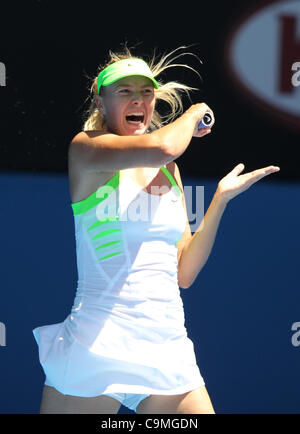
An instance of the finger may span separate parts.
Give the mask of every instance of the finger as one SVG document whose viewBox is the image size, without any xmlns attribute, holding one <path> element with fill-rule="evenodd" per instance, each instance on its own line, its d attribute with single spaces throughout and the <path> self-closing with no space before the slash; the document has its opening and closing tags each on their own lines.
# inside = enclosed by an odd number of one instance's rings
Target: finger
<svg viewBox="0 0 300 434">
<path fill-rule="evenodd" d="M 236 166 L 234 168 L 230 173 L 235 175 L 239 175 L 244 169 L 245 167 L 243 163 L 241 163 Z"/>
<path fill-rule="evenodd" d="M 272 165 L 268 166 L 262 169 L 273 170 L 277 171 L 280 170 L 280 167 Z"/>
<path fill-rule="evenodd" d="M 277 172 L 281 169 L 277 166 L 269 166 L 264 168 L 255 170 L 252 172 L 250 172 L 251 176 L 254 177 L 258 176 L 258 177 L 262 176 L 262 177 L 270 174 L 276 172 Z"/>
<path fill-rule="evenodd" d="M 279 171 L 281 169 L 277 166 L 275 166 L 271 165 L 273 166 L 268 166 L 261 169 L 258 169 L 258 170 L 263 172 L 266 173 L 266 172 L 270 173 L 275 171 Z"/>
<path fill-rule="evenodd" d="M 211 131 L 212 130 L 205 128 L 203 128 L 199 130 L 200 136 L 201 137 L 202 137 L 210 133 Z"/>
<path fill-rule="evenodd" d="M 280 168 L 276 166 L 270 166 L 268 167 L 263 169 L 259 169 L 249 173 L 242 175 L 245 176 L 246 176 L 246 183 L 249 187 L 250 186 L 264 177 L 280 170 Z"/>
</svg>

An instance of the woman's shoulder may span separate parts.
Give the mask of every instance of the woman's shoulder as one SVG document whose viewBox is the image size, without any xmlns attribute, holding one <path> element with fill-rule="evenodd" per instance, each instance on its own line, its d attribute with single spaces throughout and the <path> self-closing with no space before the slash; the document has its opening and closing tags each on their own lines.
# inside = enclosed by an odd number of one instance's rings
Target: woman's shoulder
<svg viewBox="0 0 300 434">
<path fill-rule="evenodd" d="M 70 197 L 72 203 L 80 202 L 88 197 L 115 175 L 116 171 L 109 172 L 105 172 L 100 170 L 90 172 L 83 169 L 82 163 L 80 157 L 80 153 L 74 152 L 69 148 L 68 159 L 68 165 L 69 187 Z M 85 134 L 89 134 L 91 131 L 82 131 L 81 133 Z"/>
</svg>

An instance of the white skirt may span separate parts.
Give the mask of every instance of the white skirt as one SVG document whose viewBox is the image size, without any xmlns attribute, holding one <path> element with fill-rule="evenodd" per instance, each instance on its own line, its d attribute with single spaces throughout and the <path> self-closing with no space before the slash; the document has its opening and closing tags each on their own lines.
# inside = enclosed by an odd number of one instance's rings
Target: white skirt
<svg viewBox="0 0 300 434">
<path fill-rule="evenodd" d="M 120 344 L 120 352 L 117 347 L 113 358 L 102 349 L 92 349 L 85 346 L 77 339 L 68 332 L 65 322 L 34 328 L 33 333 L 39 348 L 39 359 L 46 376 L 45 384 L 53 387 L 63 394 L 84 397 L 94 397 L 106 393 L 126 393 L 166 395 L 181 394 L 195 389 L 205 384 L 196 362 L 193 342 L 186 336 L 176 340 L 167 340 L 161 344 L 146 342 L 141 345 L 141 341 L 136 340 L 134 348 L 130 341 L 130 350 L 133 357 L 124 356 L 124 338 Z M 147 344 L 150 352 L 145 356 L 144 349 Z"/>
</svg>

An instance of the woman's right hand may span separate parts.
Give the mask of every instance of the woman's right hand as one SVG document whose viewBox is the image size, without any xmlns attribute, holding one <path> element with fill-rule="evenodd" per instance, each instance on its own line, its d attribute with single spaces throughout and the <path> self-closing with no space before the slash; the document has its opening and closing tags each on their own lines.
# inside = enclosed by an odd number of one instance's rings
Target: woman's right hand
<svg viewBox="0 0 300 434">
<path fill-rule="evenodd" d="M 193 137 L 202 137 L 207 134 L 211 132 L 211 128 L 203 128 L 199 130 L 198 129 L 198 125 L 203 118 L 206 112 L 209 111 L 213 117 L 214 120 L 214 116 L 213 112 L 207 104 L 203 103 L 192 104 L 184 113 L 190 116 L 194 119 L 195 123 L 195 128 L 193 133 Z"/>
</svg>

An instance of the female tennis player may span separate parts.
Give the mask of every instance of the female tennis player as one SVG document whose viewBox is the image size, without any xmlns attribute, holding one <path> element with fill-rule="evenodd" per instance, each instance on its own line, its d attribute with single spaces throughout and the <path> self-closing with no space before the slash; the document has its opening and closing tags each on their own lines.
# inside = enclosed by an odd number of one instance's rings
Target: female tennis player
<svg viewBox="0 0 300 434">
<path fill-rule="evenodd" d="M 183 114 L 180 91 L 190 91 L 188 86 L 174 82 L 163 83 L 155 79 L 161 72 L 172 65 L 172 53 L 162 57 L 156 65 L 132 56 L 128 48 L 121 56 L 110 52 L 111 59 L 98 73 L 91 84 L 92 100 L 83 129 L 73 139 L 69 148 L 69 175 L 71 203 L 74 216 L 78 275 L 77 292 L 70 315 L 61 323 L 37 327 L 33 332 L 39 347 L 39 357 L 46 376 L 40 413 L 89 413 L 116 414 L 122 404 L 137 413 L 154 414 L 188 414 L 215 413 L 196 361 L 193 344 L 187 335 L 182 301 L 179 288 L 189 288 L 209 257 L 221 217 L 229 201 L 263 177 L 278 170 L 274 165 L 241 175 L 244 165 L 238 165 L 218 183 L 218 187 L 204 218 L 204 225 L 192 235 L 189 224 L 182 183 L 178 166 L 174 162 L 188 147 L 193 137 L 202 137 L 212 130 L 197 128 L 207 111 L 214 112 L 204 103 L 193 104 Z M 161 99 L 171 106 L 171 115 L 163 121 L 157 110 L 157 104 Z"/>
</svg>

